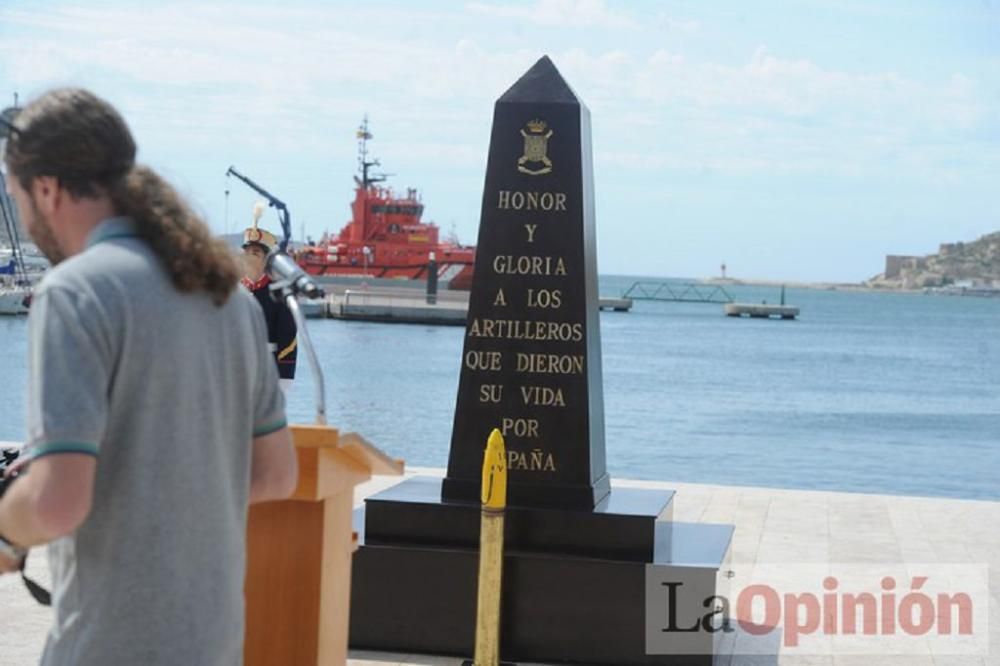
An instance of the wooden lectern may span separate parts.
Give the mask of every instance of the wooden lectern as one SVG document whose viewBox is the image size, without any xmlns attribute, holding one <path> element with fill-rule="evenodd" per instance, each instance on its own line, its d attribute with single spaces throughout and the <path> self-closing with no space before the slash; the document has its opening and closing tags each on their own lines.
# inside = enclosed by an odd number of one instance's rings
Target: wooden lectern
<svg viewBox="0 0 1000 666">
<path fill-rule="evenodd" d="M 403 461 L 391 458 L 353 432 L 340 436 L 336 429 L 319 425 L 292 425 L 291 429 L 298 458 L 299 478 L 295 493 L 287 500 L 260 504 L 250 507 L 247 538 L 246 615 L 244 658 L 245 666 L 341 666 L 346 664 L 352 555 L 357 546 L 352 520 L 354 487 L 376 474 L 402 475 Z"/>
</svg>

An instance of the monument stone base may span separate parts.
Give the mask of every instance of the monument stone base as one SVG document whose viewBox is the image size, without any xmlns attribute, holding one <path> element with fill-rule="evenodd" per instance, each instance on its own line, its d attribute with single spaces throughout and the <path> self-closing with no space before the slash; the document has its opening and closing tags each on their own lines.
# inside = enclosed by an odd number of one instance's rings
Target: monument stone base
<svg viewBox="0 0 1000 666">
<path fill-rule="evenodd" d="M 733 526 L 671 522 L 673 491 L 617 488 L 592 511 L 509 507 L 506 516 L 501 631 L 501 658 L 510 661 L 628 665 L 710 666 L 724 631 L 683 631 L 699 625 L 715 606 L 712 597 L 725 593 Z M 469 657 L 474 647 L 477 591 L 479 504 L 441 500 L 441 479 L 416 477 L 370 497 L 354 516 L 360 547 L 354 556 L 351 591 L 350 644 L 352 648 Z"/>
</svg>

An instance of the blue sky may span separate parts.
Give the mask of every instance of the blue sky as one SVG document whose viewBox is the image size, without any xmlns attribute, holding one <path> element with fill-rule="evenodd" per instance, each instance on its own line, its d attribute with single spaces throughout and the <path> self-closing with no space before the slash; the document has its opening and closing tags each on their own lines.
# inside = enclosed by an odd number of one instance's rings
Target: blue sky
<svg viewBox="0 0 1000 666">
<path fill-rule="evenodd" d="M 354 130 L 366 112 L 371 117 L 375 151 L 397 189 L 420 188 L 429 218 L 469 243 L 476 240 L 493 101 L 539 57 L 547 53 L 592 112 L 600 271 L 632 275 L 704 277 L 717 274 L 723 260 L 735 277 L 804 281 L 859 281 L 882 271 L 885 253 L 927 254 L 941 242 L 970 240 L 1000 228 L 1000 4 L 997 0 L 740 2 L 555 0 L 440 2 L 137 3 L 6 0 L 0 5 L 0 101 L 6 106 L 16 90 L 24 99 L 59 84 L 88 86 L 121 108 L 138 138 L 141 160 L 157 168 L 189 196 L 219 233 L 247 225 L 256 195 L 232 180 L 226 216 L 225 170 L 231 163 L 285 200 L 291 208 L 296 235 L 338 229 L 348 219 L 356 152 Z"/>
</svg>

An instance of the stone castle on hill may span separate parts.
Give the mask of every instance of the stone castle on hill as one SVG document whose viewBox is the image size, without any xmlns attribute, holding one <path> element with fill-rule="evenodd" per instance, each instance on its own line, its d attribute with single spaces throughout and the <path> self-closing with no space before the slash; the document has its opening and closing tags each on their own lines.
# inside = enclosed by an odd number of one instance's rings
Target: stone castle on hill
<svg viewBox="0 0 1000 666">
<path fill-rule="evenodd" d="M 1000 231 L 983 236 L 974 242 L 945 243 L 940 245 L 938 253 L 925 256 L 886 255 L 885 271 L 866 282 L 870 287 L 916 289 L 961 285 L 975 287 L 1000 287 Z"/>
</svg>

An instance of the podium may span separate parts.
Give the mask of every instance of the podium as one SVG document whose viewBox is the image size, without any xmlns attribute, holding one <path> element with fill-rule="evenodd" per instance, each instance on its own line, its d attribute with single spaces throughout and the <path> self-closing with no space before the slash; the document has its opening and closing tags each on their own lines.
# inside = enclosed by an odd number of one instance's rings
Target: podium
<svg viewBox="0 0 1000 666">
<path fill-rule="evenodd" d="M 369 479 L 372 474 L 401 475 L 405 463 L 390 457 L 355 433 L 340 434 L 335 428 L 317 425 L 290 425 L 298 460 L 299 478 L 295 492 L 289 499 L 250 506 L 247 531 L 246 616 L 243 663 L 247 666 L 341 666 L 346 664 L 352 555 L 357 546 L 357 537 L 352 528 L 353 487 Z"/>
</svg>

